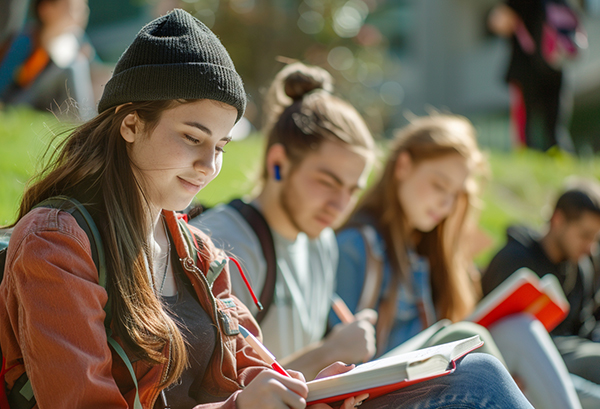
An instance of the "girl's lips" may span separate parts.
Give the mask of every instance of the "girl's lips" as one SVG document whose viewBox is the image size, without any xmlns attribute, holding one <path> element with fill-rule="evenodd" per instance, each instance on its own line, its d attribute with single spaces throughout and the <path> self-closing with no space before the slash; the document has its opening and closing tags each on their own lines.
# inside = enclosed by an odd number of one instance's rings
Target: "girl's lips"
<svg viewBox="0 0 600 409">
<path fill-rule="evenodd" d="M 202 188 L 202 184 L 197 183 L 193 183 L 181 178 L 182 177 L 178 177 L 179 180 L 186 190 L 187 190 L 191 193 L 195 194 L 199 192 Z"/>
<path fill-rule="evenodd" d="M 329 218 L 321 217 L 316 217 L 316 220 L 321 224 L 327 227 L 331 226 L 333 224 L 334 220 Z"/>
<path fill-rule="evenodd" d="M 429 212 L 429 216 L 437 223 L 441 222 L 442 218 L 436 214 Z"/>
</svg>

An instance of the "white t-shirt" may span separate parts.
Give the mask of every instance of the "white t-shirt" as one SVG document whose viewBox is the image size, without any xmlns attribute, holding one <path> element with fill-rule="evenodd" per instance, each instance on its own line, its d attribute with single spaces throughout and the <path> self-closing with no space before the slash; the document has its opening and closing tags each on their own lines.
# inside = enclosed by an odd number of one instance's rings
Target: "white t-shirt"
<svg viewBox="0 0 600 409">
<path fill-rule="evenodd" d="M 311 343 L 321 340 L 325 332 L 334 288 L 338 259 L 338 251 L 334 231 L 326 228 L 317 239 L 310 240 L 304 233 L 300 233 L 294 241 L 289 241 L 272 230 L 277 262 L 277 275 L 273 303 L 261 324 L 265 346 L 279 359 L 289 355 Z M 203 213 L 197 218 L 191 220 L 191 224 L 201 229 L 211 236 L 213 242 L 239 261 L 258 299 L 266 279 L 267 267 L 258 238 L 252 229 L 238 211 L 227 205 L 220 205 Z M 234 263 L 230 263 L 231 278 L 233 293 L 249 307 L 255 315 L 258 311 Z"/>
</svg>

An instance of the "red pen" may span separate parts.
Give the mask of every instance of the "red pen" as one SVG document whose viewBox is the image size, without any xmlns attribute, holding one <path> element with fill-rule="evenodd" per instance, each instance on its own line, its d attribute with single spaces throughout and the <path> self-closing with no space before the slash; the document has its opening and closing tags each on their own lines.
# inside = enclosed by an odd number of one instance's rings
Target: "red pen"
<svg viewBox="0 0 600 409">
<path fill-rule="evenodd" d="M 241 325 L 239 325 L 239 330 L 246 340 L 260 356 L 263 360 L 269 364 L 274 370 L 282 375 L 289 377 L 291 377 L 276 360 L 274 356 L 267 349 L 257 338 Z"/>
</svg>

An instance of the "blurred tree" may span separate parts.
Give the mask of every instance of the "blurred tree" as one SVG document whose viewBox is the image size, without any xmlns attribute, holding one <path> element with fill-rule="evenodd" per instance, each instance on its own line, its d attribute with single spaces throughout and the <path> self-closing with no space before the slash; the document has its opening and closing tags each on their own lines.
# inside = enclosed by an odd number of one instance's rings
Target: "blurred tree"
<svg viewBox="0 0 600 409">
<path fill-rule="evenodd" d="M 354 104 L 364 115 L 374 134 L 381 134 L 385 127 L 386 119 L 402 103 L 403 91 L 397 81 L 400 69 L 398 61 L 389 55 L 387 41 L 376 26 L 369 23 L 377 14 L 384 13 L 389 6 L 385 0 L 181 0 L 179 6 L 187 10 L 210 27 L 219 37 L 230 53 L 238 70 L 244 79 L 251 101 L 247 116 L 256 126 L 260 126 L 262 98 L 264 91 L 273 77 L 282 68 L 282 63 L 295 60 L 324 67 L 336 78 L 336 92 Z"/>
</svg>

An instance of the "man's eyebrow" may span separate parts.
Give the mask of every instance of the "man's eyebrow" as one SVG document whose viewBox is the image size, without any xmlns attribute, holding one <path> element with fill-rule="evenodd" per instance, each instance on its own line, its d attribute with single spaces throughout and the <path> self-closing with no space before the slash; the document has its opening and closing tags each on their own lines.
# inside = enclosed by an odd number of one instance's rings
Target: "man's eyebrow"
<svg viewBox="0 0 600 409">
<path fill-rule="evenodd" d="M 344 186 L 344 184 L 343 180 L 339 178 L 336 174 L 332 172 L 327 169 L 319 168 L 321 169 L 317 169 L 317 171 L 330 177 L 340 186 Z M 359 189 L 363 189 L 364 187 L 365 186 L 356 185 L 351 187 L 352 190 Z"/>
<path fill-rule="evenodd" d="M 210 136 L 212 136 L 212 132 L 210 129 L 203 125 L 197 122 L 191 121 L 189 122 L 184 122 L 184 124 L 189 126 L 198 128 L 201 131 L 209 135 Z"/>
</svg>

